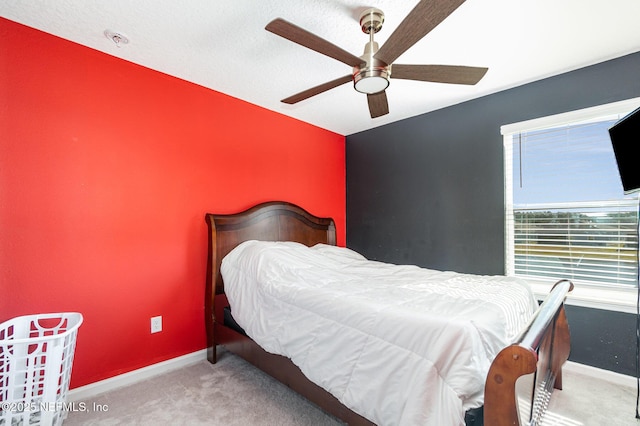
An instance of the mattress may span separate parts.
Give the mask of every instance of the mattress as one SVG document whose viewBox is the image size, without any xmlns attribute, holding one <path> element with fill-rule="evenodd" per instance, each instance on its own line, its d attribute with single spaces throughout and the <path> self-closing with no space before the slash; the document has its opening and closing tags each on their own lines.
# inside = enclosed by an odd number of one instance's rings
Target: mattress
<svg viewBox="0 0 640 426">
<path fill-rule="evenodd" d="M 503 347 L 507 346 L 527 323 L 538 305 L 529 287 L 521 280 L 499 276 L 481 276 L 432 270 L 409 265 L 396 265 L 372 261 L 349 249 L 320 244 L 310 248 L 293 242 L 270 242 L 248 241 L 239 245 L 223 259 L 221 269 L 227 294 L 235 319 L 251 338 L 267 351 L 290 358 L 310 380 L 327 390 L 349 408 L 379 425 L 463 425 L 465 411 L 482 405 L 485 379 L 492 360 Z"/>
</svg>

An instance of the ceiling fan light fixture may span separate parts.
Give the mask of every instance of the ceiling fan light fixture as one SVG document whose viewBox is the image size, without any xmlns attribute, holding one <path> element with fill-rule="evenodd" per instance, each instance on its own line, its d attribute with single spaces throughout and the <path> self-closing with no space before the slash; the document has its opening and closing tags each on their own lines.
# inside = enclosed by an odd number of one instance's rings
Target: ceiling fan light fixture
<svg viewBox="0 0 640 426">
<path fill-rule="evenodd" d="M 354 74 L 354 88 L 359 92 L 367 94 L 375 94 L 384 91 L 389 85 L 389 71 L 385 68 L 373 68 L 371 69 L 363 69 Z"/>
</svg>

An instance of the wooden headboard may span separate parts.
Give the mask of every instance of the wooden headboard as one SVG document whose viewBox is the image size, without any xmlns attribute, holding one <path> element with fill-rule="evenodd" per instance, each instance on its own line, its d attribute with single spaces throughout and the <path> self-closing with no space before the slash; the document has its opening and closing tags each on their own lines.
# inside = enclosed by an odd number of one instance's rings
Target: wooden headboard
<svg viewBox="0 0 640 426">
<path fill-rule="evenodd" d="M 279 241 L 294 241 L 310 246 L 320 243 L 336 245 L 336 230 L 334 221 L 330 218 L 323 218 L 314 216 L 300 207 L 287 202 L 267 202 L 235 214 L 206 214 L 206 220 L 209 230 L 209 251 L 207 275 L 207 289 L 209 298 L 224 293 L 224 285 L 220 271 L 220 267 L 223 257 L 239 244 L 248 240 Z"/>
</svg>

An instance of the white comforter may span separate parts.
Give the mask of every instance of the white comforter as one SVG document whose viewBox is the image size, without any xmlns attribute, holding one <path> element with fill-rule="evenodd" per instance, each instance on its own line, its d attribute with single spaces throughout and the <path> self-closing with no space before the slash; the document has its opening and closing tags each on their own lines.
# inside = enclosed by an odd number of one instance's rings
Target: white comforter
<svg viewBox="0 0 640 426">
<path fill-rule="evenodd" d="M 482 405 L 485 379 L 491 362 L 499 350 L 508 345 L 534 312 L 537 305 L 531 290 L 522 281 L 499 276 L 480 276 L 430 270 L 411 266 L 400 266 L 371 261 L 348 249 L 324 245 L 309 248 L 297 243 L 248 241 L 238 246 L 223 259 L 221 271 L 234 317 L 252 339 L 267 351 L 289 357 L 309 379 L 326 389 L 351 409 L 379 425 L 463 425 L 465 410 Z"/>
</svg>

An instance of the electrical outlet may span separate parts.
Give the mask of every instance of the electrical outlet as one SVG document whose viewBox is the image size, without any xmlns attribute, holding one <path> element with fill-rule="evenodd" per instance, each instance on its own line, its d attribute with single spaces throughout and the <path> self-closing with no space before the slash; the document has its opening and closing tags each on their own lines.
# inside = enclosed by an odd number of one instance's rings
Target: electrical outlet
<svg viewBox="0 0 640 426">
<path fill-rule="evenodd" d="M 151 333 L 156 333 L 162 331 L 162 316 L 156 316 L 151 318 Z"/>
</svg>

